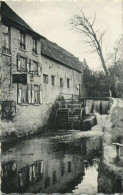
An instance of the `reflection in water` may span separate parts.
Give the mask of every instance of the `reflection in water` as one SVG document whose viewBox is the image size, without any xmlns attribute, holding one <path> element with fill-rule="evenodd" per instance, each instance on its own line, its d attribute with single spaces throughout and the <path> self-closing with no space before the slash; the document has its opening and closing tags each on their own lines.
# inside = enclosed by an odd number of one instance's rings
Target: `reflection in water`
<svg viewBox="0 0 123 195">
<path fill-rule="evenodd" d="M 81 192 L 86 192 L 86 194 L 92 194 L 92 191 L 94 195 L 95 194 L 97 193 L 97 182 L 96 178 L 98 177 L 98 173 L 94 166 L 92 166 L 88 165 L 88 168 L 85 169 L 85 177 L 84 175 L 82 182 L 81 180 L 81 184 L 80 182 L 72 192 L 75 194 L 81 194 Z"/>
<path fill-rule="evenodd" d="M 107 167 L 102 163 L 100 163 L 98 171 L 98 192 L 101 193 L 111 194 L 116 193 L 122 193 L 122 178 L 119 176 L 114 172 Z"/>
<path fill-rule="evenodd" d="M 7 193 L 17 192 L 22 193 L 26 192 L 35 193 L 42 192 L 51 193 L 55 192 L 60 193 L 70 192 L 81 193 L 87 193 L 87 188 L 89 193 L 97 193 L 97 162 L 91 159 L 97 159 L 98 154 L 101 148 L 101 143 L 99 138 L 95 142 L 95 138 L 81 139 L 74 142 L 68 143 L 54 143 L 51 139 L 43 137 L 45 138 L 33 138 L 32 140 L 28 140 L 22 141 L 16 145 L 16 147 L 12 148 L 10 152 L 3 152 L 2 157 L 2 192 Z"/>
</svg>

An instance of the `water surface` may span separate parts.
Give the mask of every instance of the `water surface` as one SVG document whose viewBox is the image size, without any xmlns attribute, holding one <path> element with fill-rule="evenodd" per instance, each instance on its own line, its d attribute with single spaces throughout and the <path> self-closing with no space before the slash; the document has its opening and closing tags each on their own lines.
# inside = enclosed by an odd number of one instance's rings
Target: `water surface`
<svg viewBox="0 0 123 195">
<path fill-rule="evenodd" d="M 83 138 L 72 140 L 67 141 L 67 135 L 73 132 L 67 132 L 63 131 L 59 133 L 61 140 L 65 134 L 66 138 L 66 141 L 59 141 L 56 134 L 53 135 L 49 134 L 42 136 L 38 138 L 34 138 L 22 141 L 16 144 L 16 146 L 9 148 L 5 151 L 2 152 L 2 185 L 1 183 L 2 192 L 6 193 L 10 193 L 14 192 L 23 193 L 27 192 L 34 193 L 44 192 L 47 193 L 73 193 L 77 194 L 84 193 L 89 193 L 93 194 L 97 193 L 98 185 L 97 187 L 98 171 L 99 157 L 101 153 L 101 140 L 93 137 L 89 138 Z"/>
</svg>

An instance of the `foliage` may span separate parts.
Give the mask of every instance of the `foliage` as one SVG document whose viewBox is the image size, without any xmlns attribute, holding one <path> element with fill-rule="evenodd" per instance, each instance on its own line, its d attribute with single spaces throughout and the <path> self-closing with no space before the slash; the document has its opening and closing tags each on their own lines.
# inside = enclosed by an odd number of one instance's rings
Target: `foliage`
<svg viewBox="0 0 123 195">
<path fill-rule="evenodd" d="M 94 92 L 101 93 L 99 92 L 103 93 L 101 92 L 107 92 L 108 90 L 108 86 L 106 84 L 107 82 L 106 81 L 107 79 L 105 73 L 102 71 L 95 71 L 90 69 L 87 64 L 85 59 L 84 58 L 83 67 L 83 81 L 87 89 L 88 93 L 89 96 L 93 95 Z"/>
<path fill-rule="evenodd" d="M 123 50 L 123 35 L 115 44 L 114 50 L 113 53 L 110 54 L 109 65 L 110 65 L 108 69 L 108 75 L 110 76 L 110 80 L 112 95 L 114 97 L 121 97 L 123 92 L 123 58 L 122 54 Z M 107 86 L 108 79 L 107 78 L 103 71 L 94 71 L 90 69 L 89 68 L 86 62 L 86 60 L 84 60 L 83 64 L 84 68 L 84 72 L 83 79 L 85 85 L 88 91 L 88 95 L 91 96 L 94 91 L 99 92 L 102 90 L 103 91 L 108 91 L 109 87 L 110 86 Z"/>
</svg>

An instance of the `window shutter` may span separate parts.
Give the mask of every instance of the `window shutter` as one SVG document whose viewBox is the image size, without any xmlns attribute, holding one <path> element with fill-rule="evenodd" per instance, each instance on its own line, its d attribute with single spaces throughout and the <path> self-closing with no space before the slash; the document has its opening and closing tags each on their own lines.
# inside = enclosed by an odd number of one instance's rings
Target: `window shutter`
<svg viewBox="0 0 123 195">
<path fill-rule="evenodd" d="M 42 70 L 41 63 L 38 63 L 38 75 L 41 75 Z"/>
<path fill-rule="evenodd" d="M 21 102 L 22 91 L 22 87 L 20 83 L 18 85 L 18 104 L 22 103 Z"/>
<path fill-rule="evenodd" d="M 41 161 L 41 173 L 43 173 L 43 161 Z"/>
<path fill-rule="evenodd" d="M 30 65 L 31 69 L 30 67 L 32 73 L 33 71 L 33 60 L 31 60 L 31 67 Z"/>
<path fill-rule="evenodd" d="M 31 100 L 32 98 L 32 103 L 34 103 L 34 84 L 32 84 L 32 97 Z"/>
<path fill-rule="evenodd" d="M 21 68 L 20 55 L 21 54 L 18 54 L 17 57 L 17 62 L 18 70 L 19 72 Z"/>
<path fill-rule="evenodd" d="M 29 73 L 30 65 L 30 61 L 31 60 L 27 59 L 27 73 Z"/>
<path fill-rule="evenodd" d="M 40 77 L 41 73 L 41 69 L 39 65 L 38 67 L 38 74 Z"/>
<path fill-rule="evenodd" d="M 29 169 L 29 181 L 32 181 L 32 166 L 30 166 Z"/>
<path fill-rule="evenodd" d="M 33 178 L 35 178 L 35 165 L 32 166 L 33 172 Z"/>
<path fill-rule="evenodd" d="M 31 84 L 28 84 L 28 102 L 30 105 L 31 101 Z"/>
<path fill-rule="evenodd" d="M 42 85 L 40 85 L 40 104 L 43 103 L 42 96 Z"/>
</svg>

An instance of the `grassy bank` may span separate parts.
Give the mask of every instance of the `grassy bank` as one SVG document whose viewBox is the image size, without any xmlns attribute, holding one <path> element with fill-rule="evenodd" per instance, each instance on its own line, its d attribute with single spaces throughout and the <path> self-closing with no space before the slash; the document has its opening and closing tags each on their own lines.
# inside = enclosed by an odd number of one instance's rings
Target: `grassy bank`
<svg viewBox="0 0 123 195">
<path fill-rule="evenodd" d="M 111 134 L 112 132 L 112 142 L 117 142 L 122 143 L 123 137 L 123 108 L 121 108 L 117 105 L 112 111 L 111 117 L 112 125 Z"/>
<path fill-rule="evenodd" d="M 104 164 L 109 167 L 109 169 L 113 171 L 117 174 L 123 179 L 123 151 L 123 147 L 119 148 L 119 154 L 117 153 L 116 146 L 111 144 L 114 142 L 117 142 L 123 144 L 123 100 L 119 99 L 113 99 L 113 104 L 111 109 L 110 110 L 110 111 L 106 126 L 105 125 L 104 138 Z M 122 188 L 123 190 L 123 185 Z"/>
</svg>

